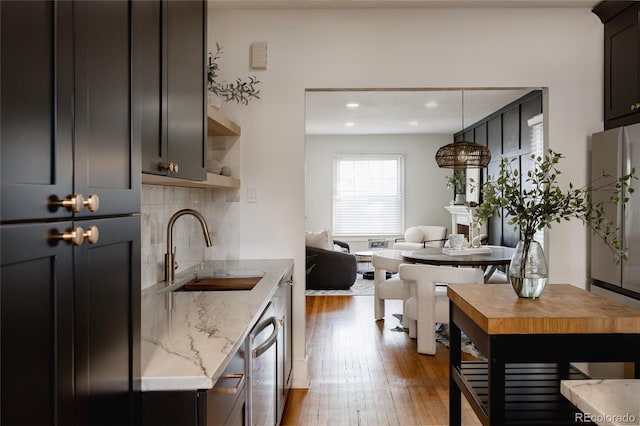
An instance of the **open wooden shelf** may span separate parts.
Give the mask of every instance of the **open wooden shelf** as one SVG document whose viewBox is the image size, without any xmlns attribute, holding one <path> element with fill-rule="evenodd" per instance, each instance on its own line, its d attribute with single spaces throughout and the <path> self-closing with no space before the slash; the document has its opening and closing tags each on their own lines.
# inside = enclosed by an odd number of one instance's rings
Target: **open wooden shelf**
<svg viewBox="0 0 640 426">
<path fill-rule="evenodd" d="M 240 136 L 241 132 L 241 127 L 225 116 L 218 110 L 208 106 L 207 108 L 208 130 L 209 135 L 216 136 Z"/>
<path fill-rule="evenodd" d="M 240 187 L 240 179 L 209 173 L 207 173 L 207 180 L 200 181 L 142 173 L 142 184 L 197 188 L 235 189 Z M 241 132 L 241 127 L 225 116 L 219 110 L 207 106 L 208 134 L 214 136 L 240 136 Z"/>
<path fill-rule="evenodd" d="M 209 173 L 207 173 L 207 179 L 203 181 L 197 181 L 172 177 L 142 173 L 142 183 L 145 184 L 171 186 L 183 187 L 202 188 L 233 189 L 240 188 L 240 179 Z"/>
</svg>

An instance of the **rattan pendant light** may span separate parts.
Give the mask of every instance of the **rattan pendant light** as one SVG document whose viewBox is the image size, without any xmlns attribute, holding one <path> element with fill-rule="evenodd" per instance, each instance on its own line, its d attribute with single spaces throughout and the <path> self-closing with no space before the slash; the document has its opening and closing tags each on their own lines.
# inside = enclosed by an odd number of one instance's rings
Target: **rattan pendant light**
<svg viewBox="0 0 640 426">
<path fill-rule="evenodd" d="M 440 168 L 458 169 L 479 168 L 487 167 L 491 159 L 491 154 L 489 150 L 486 146 L 472 142 L 463 141 L 448 144 L 439 148 L 435 156 L 435 160 Z M 462 128 L 464 131 L 464 91 L 462 91 Z"/>
</svg>

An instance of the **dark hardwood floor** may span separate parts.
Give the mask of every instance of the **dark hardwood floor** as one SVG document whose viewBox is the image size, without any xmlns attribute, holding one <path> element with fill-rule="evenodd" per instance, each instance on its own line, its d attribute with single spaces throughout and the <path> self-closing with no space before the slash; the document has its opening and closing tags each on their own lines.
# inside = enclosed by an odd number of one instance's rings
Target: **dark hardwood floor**
<svg viewBox="0 0 640 426">
<path fill-rule="evenodd" d="M 307 320 L 307 349 L 311 379 L 310 389 L 293 389 L 289 396 L 282 425 L 448 425 L 448 364 L 449 350 L 439 343 L 436 356 L 417 354 L 415 340 L 409 338 L 407 333 L 391 330 L 400 324 L 391 314 L 402 311 L 401 301 L 387 301 L 387 318 L 383 321 L 373 321 L 373 296 L 314 296 L 306 298 Z M 463 425 L 477 425 L 481 424 L 463 397 Z M 463 359 L 475 359 L 463 353 Z"/>
</svg>

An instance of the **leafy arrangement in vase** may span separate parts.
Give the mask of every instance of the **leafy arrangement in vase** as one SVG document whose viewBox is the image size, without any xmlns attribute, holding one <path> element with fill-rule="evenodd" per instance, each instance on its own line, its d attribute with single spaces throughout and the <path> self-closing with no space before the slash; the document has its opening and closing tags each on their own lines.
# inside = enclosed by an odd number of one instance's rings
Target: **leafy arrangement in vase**
<svg viewBox="0 0 640 426">
<path fill-rule="evenodd" d="M 512 159 L 503 158 L 500 164 L 500 172 L 495 180 L 490 175 L 482 187 L 483 202 L 474 213 L 474 220 L 478 226 L 485 223 L 496 212 L 500 215 L 502 210 L 515 230 L 520 229 L 522 239 L 516 248 L 509 270 L 510 280 L 519 297 L 534 298 L 539 297 L 543 290 L 548 277 L 546 262 L 542 248 L 538 242 L 533 239 L 536 232 L 545 228 L 551 228 L 552 224 L 576 218 L 580 220 L 605 242 L 616 254 L 616 260 L 626 259 L 628 253 L 617 238 L 617 229 L 605 213 L 605 201 L 594 201 L 594 191 L 605 191 L 609 193 L 608 203 L 625 203 L 634 190 L 631 186 L 632 180 L 637 180 L 634 169 L 629 173 L 612 181 L 611 176 L 603 175 L 583 188 L 576 188 L 570 182 L 568 189 L 564 190 L 557 184 L 557 178 L 561 173 L 557 166 L 563 155 L 549 149 L 547 154 L 542 157 L 533 155 L 531 157 L 535 164 L 533 170 L 529 171 L 521 187 L 519 171 L 511 167 Z"/>
<path fill-rule="evenodd" d="M 251 99 L 260 99 L 259 95 L 260 91 L 256 88 L 260 82 L 255 76 L 250 76 L 248 81 L 244 81 L 238 77 L 234 83 L 229 83 L 225 81 L 219 82 L 215 80 L 219 75 L 219 66 L 217 62 L 220 58 L 222 54 L 222 47 L 216 42 L 216 53 L 209 52 L 208 57 L 207 69 L 208 85 L 208 90 L 222 97 L 227 101 L 233 101 L 247 105 Z"/>
<path fill-rule="evenodd" d="M 455 199 L 454 204 L 464 204 L 464 197 L 466 186 L 466 175 L 464 171 L 465 170 L 455 169 L 451 175 L 445 176 L 447 183 L 447 189 L 454 191 L 454 197 Z"/>
</svg>

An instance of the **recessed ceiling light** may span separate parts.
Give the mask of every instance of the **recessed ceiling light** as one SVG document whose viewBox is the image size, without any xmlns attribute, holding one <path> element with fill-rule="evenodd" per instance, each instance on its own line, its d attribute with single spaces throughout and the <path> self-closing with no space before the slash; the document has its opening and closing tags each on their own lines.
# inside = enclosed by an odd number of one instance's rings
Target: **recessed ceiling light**
<svg viewBox="0 0 640 426">
<path fill-rule="evenodd" d="M 434 101 L 432 101 L 427 103 L 424 105 L 428 108 L 436 108 L 438 105 L 438 103 Z"/>
<path fill-rule="evenodd" d="M 346 107 L 351 108 L 358 108 L 360 105 L 358 103 L 352 102 L 351 103 L 347 103 L 346 106 Z"/>
<path fill-rule="evenodd" d="M 418 121 L 410 121 L 409 124 L 411 126 L 416 126 L 418 125 Z"/>
<path fill-rule="evenodd" d="M 355 123 L 353 122 L 347 122 L 346 121 L 345 126 L 351 127 L 355 125 Z"/>
</svg>

